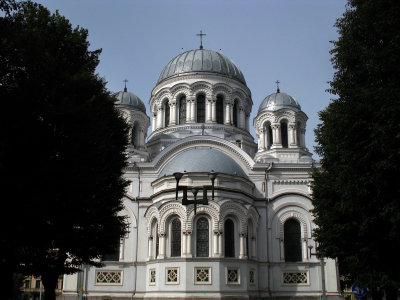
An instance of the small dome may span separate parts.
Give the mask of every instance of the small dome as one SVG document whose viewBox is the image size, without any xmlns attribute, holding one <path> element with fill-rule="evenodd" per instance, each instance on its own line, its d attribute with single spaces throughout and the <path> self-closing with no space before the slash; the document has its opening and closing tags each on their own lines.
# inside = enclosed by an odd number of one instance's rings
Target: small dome
<svg viewBox="0 0 400 300">
<path fill-rule="evenodd" d="M 125 91 L 121 91 L 116 94 L 117 101 L 114 103 L 118 106 L 123 106 L 128 108 L 132 110 L 139 110 L 145 113 L 146 113 L 146 109 L 144 104 L 140 99 L 139 97 L 132 93 L 127 91 L 126 87 L 124 90 Z"/>
<path fill-rule="evenodd" d="M 291 109 L 295 111 L 300 111 L 301 109 L 300 104 L 291 96 L 285 93 L 279 92 L 275 93 L 274 93 L 266 97 L 261 104 L 259 108 L 258 113 L 260 113 L 264 111 L 276 111 L 283 108 L 287 108 Z"/>
<path fill-rule="evenodd" d="M 216 149 L 205 147 L 200 147 L 196 148 L 191 148 L 178 154 L 161 170 L 161 176 L 166 175 L 171 175 L 175 172 L 209 172 L 213 169 L 216 172 L 239 176 L 246 177 L 245 173 L 239 165 L 228 155 Z"/>
<path fill-rule="evenodd" d="M 240 69 L 236 66 L 234 62 L 225 56 L 215 51 L 203 49 L 196 50 L 190 50 L 178 55 L 167 64 L 161 73 L 157 82 L 157 84 L 169 78 L 185 74 L 202 72 L 203 73 L 213 73 L 227 77 L 233 78 L 246 85 L 244 77 Z"/>
</svg>

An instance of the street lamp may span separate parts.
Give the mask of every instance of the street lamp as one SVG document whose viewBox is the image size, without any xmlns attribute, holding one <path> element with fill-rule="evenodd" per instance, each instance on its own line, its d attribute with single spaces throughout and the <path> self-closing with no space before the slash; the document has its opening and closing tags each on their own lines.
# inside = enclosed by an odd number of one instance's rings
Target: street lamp
<svg viewBox="0 0 400 300">
<path fill-rule="evenodd" d="M 197 187 L 193 187 L 191 190 L 192 194 L 193 194 L 194 198 L 193 200 L 189 200 L 187 196 L 187 192 L 188 188 L 187 186 L 179 186 L 179 182 L 183 175 L 183 173 L 177 172 L 176 172 L 172 174 L 175 177 L 176 181 L 176 199 L 178 202 L 178 193 L 181 189 L 183 191 L 182 204 L 183 205 L 188 205 L 193 204 L 194 206 L 194 214 L 196 214 L 197 205 L 200 204 L 204 205 L 208 205 L 208 202 L 207 193 L 210 188 L 210 186 Z M 208 175 L 212 183 L 211 187 L 212 193 L 212 200 L 214 200 L 214 186 L 215 180 L 217 176 L 217 173 L 212 170 Z M 198 200 L 197 197 L 199 190 L 203 190 L 203 198 Z"/>
</svg>

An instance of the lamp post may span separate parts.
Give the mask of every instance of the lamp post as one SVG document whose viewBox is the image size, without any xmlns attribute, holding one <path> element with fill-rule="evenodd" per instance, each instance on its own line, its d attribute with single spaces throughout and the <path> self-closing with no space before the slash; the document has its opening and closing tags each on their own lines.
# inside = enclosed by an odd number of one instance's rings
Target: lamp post
<svg viewBox="0 0 400 300">
<path fill-rule="evenodd" d="M 179 186 L 179 182 L 183 175 L 183 173 L 177 172 L 176 172 L 172 174 L 175 177 L 176 181 L 176 199 L 178 202 L 178 193 L 181 189 L 183 191 L 182 204 L 183 205 L 189 205 L 193 204 L 194 206 L 194 214 L 196 214 L 197 205 L 200 204 L 204 205 L 208 205 L 208 202 L 207 193 L 210 188 L 210 186 L 197 187 L 193 187 L 191 190 L 192 194 L 193 194 L 194 198 L 193 200 L 189 200 L 187 196 L 188 187 L 186 186 Z M 214 200 L 214 186 L 215 180 L 217 176 L 217 173 L 212 170 L 208 175 L 211 181 L 212 185 L 211 184 L 212 196 L 212 200 Z M 199 190 L 203 190 L 203 198 L 198 200 L 197 197 Z"/>
</svg>

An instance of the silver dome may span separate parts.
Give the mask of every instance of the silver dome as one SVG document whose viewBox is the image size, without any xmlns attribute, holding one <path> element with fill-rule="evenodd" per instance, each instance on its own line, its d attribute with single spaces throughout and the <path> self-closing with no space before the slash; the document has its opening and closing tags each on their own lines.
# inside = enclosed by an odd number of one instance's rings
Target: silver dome
<svg viewBox="0 0 400 300">
<path fill-rule="evenodd" d="M 210 50 L 200 49 L 198 50 L 193 50 L 187 51 L 173 58 L 165 67 L 161 73 L 157 82 L 157 84 L 169 78 L 183 74 L 203 72 L 206 73 L 214 73 L 235 79 L 246 85 L 246 83 L 243 75 L 239 68 L 227 57 L 217 52 Z"/>
<path fill-rule="evenodd" d="M 291 96 L 285 93 L 279 92 L 275 93 L 274 93 L 266 97 L 261 104 L 259 108 L 258 113 L 260 113 L 264 111 L 276 111 L 283 108 L 287 108 L 291 109 L 295 111 L 300 111 L 301 109 L 300 104 Z"/>
<path fill-rule="evenodd" d="M 188 149 L 180 153 L 171 160 L 161 171 L 161 176 L 167 175 L 171 175 L 175 172 L 210 172 L 212 169 L 216 172 L 239 176 L 246 177 L 245 173 L 239 165 L 228 155 L 218 150 L 207 147 L 197 147 Z"/>
<path fill-rule="evenodd" d="M 135 110 L 139 110 L 145 113 L 146 113 L 146 109 L 144 104 L 140 99 L 139 97 L 132 93 L 127 91 L 126 87 L 123 91 L 118 92 L 115 96 L 118 100 L 114 103 L 118 106 L 124 106 L 130 109 Z"/>
</svg>

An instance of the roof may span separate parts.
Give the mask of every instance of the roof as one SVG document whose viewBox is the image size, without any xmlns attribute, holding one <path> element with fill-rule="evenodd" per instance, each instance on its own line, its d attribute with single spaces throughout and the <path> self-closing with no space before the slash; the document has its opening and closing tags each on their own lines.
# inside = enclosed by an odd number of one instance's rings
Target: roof
<svg viewBox="0 0 400 300">
<path fill-rule="evenodd" d="M 139 97 L 132 93 L 127 91 L 126 87 L 124 90 L 125 91 L 121 91 L 116 94 L 117 101 L 115 104 L 118 106 L 123 106 L 128 108 L 132 110 L 139 110 L 145 113 L 146 113 L 146 109 L 144 104 Z"/>
<path fill-rule="evenodd" d="M 227 154 L 214 148 L 206 147 L 197 147 L 195 148 L 190 148 L 182 152 L 181 152 L 170 160 L 161 171 L 161 176 L 166 175 L 171 175 L 176 172 L 209 172 L 213 170 L 218 173 L 222 173 L 244 177 L 246 177 L 245 173 L 236 161 Z"/>
<path fill-rule="evenodd" d="M 184 74 L 204 72 L 205 73 L 213 73 L 235 79 L 246 85 L 246 82 L 241 71 L 232 60 L 221 54 L 215 51 L 203 49 L 196 50 L 191 50 L 180 54 L 174 58 L 165 66 L 158 79 L 157 84 L 169 78 Z"/>
<path fill-rule="evenodd" d="M 276 111 L 283 108 L 287 108 L 291 109 L 295 111 L 300 111 L 301 109 L 300 104 L 290 95 L 278 91 L 277 93 L 274 93 L 266 97 L 261 104 L 259 108 L 258 113 L 260 113 L 264 111 Z"/>
</svg>

